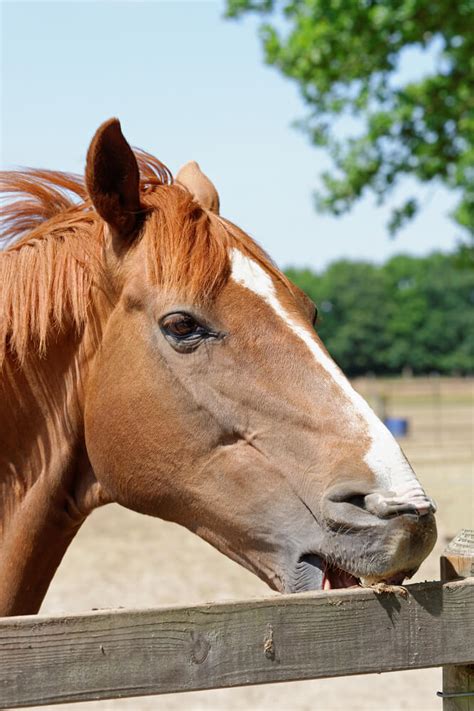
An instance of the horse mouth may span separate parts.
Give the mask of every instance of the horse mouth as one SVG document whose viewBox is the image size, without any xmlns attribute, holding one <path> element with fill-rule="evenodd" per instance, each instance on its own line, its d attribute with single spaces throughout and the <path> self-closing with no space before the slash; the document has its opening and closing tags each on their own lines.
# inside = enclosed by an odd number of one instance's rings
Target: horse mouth
<svg viewBox="0 0 474 711">
<path fill-rule="evenodd" d="M 293 592 L 302 592 L 312 590 L 327 590 L 352 587 L 360 584 L 360 579 L 354 575 L 344 570 L 329 562 L 319 555 L 311 553 L 301 556 L 297 564 L 293 578 L 291 587 Z"/>
<path fill-rule="evenodd" d="M 391 575 L 385 577 L 381 576 L 368 577 L 364 576 L 359 577 L 325 560 L 320 554 L 305 554 L 299 559 L 291 587 L 291 592 L 305 592 L 313 590 L 330 590 L 357 587 L 366 587 L 381 582 L 391 585 L 401 585 L 406 578 L 410 578 L 416 571 L 412 570 Z"/>
<path fill-rule="evenodd" d="M 323 583 L 322 590 L 328 590 L 342 588 L 348 588 L 360 585 L 361 583 L 360 579 L 340 568 L 327 564 L 323 578 Z"/>
</svg>

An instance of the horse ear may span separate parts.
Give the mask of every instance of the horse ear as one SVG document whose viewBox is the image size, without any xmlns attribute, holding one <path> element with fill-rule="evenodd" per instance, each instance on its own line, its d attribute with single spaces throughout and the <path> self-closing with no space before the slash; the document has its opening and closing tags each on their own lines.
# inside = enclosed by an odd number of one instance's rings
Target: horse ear
<svg viewBox="0 0 474 711">
<path fill-rule="evenodd" d="M 101 125 L 95 134 L 88 150 L 86 166 L 86 183 L 89 194 L 96 211 L 110 226 L 116 235 L 127 238 L 139 224 L 141 210 L 140 201 L 140 178 L 138 165 L 134 153 L 122 133 L 120 123 L 117 118 L 112 118 Z"/>
<path fill-rule="evenodd" d="M 197 162 L 191 160 L 179 170 L 175 180 L 179 184 L 186 188 L 203 208 L 219 214 L 219 195 L 214 185 L 209 179 L 201 170 Z"/>
</svg>

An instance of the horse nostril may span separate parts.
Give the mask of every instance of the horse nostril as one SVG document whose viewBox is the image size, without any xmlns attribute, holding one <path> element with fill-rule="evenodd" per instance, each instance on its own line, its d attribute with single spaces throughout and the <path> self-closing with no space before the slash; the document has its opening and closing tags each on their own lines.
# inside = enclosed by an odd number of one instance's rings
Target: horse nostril
<svg viewBox="0 0 474 711">
<path fill-rule="evenodd" d="M 359 482 L 345 482 L 329 488 L 322 500 L 322 514 L 326 522 L 331 526 L 340 526 L 363 527 L 370 526 L 373 515 L 367 511 L 366 500 L 368 494 L 370 490 L 367 486 Z"/>
<path fill-rule="evenodd" d="M 336 504 L 348 504 L 361 509 L 365 509 L 365 500 L 368 494 L 372 493 L 372 490 L 360 483 L 345 483 L 334 486 L 326 492 L 325 498 L 330 502 Z"/>
<path fill-rule="evenodd" d="M 353 506 L 361 509 L 365 509 L 365 496 L 362 494 L 357 494 L 348 497 L 345 502 Z"/>
</svg>

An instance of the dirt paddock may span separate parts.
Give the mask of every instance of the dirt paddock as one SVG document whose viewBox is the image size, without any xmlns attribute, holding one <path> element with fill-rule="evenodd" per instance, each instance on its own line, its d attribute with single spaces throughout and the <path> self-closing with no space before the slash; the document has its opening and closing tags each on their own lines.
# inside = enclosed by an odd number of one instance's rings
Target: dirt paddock
<svg viewBox="0 0 474 711">
<path fill-rule="evenodd" d="M 264 583 L 179 526 L 135 514 L 117 506 L 109 506 L 93 514 L 84 526 L 69 550 L 52 584 L 42 608 L 42 613 L 72 613 L 96 608 L 131 607 L 136 608 L 170 604 L 185 604 L 272 594 Z M 376 401 L 384 395 L 388 414 L 409 418 L 410 430 L 402 445 L 422 483 L 438 503 L 438 545 L 416 575 L 416 581 L 438 579 L 438 558 L 445 544 L 461 527 L 472 527 L 474 506 L 474 380 L 429 378 L 385 381 L 365 379 L 354 384 L 369 400 Z M 205 710 L 293 711 L 380 710 L 397 711 L 403 709 L 422 711 L 442 708 L 435 692 L 442 687 L 439 668 L 329 680 L 309 681 L 175 695 L 41 707 L 66 711 L 140 711 Z"/>
</svg>

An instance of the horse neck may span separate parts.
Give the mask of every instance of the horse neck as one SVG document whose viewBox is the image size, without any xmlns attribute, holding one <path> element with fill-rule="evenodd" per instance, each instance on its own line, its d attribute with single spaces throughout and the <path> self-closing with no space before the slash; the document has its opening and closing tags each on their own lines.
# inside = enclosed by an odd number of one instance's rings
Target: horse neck
<svg viewBox="0 0 474 711">
<path fill-rule="evenodd" d="M 0 584 L 0 615 L 31 614 L 38 611 L 51 580 L 69 544 L 90 511 L 102 502 L 98 485 L 94 478 L 85 450 L 83 432 L 83 397 L 87 363 L 92 356 L 91 349 L 83 344 L 92 342 L 87 325 L 81 336 L 70 329 L 49 345 L 45 358 L 33 354 L 20 369 L 8 355 L 4 364 L 0 384 L 3 396 L 0 402 Z"/>
</svg>

